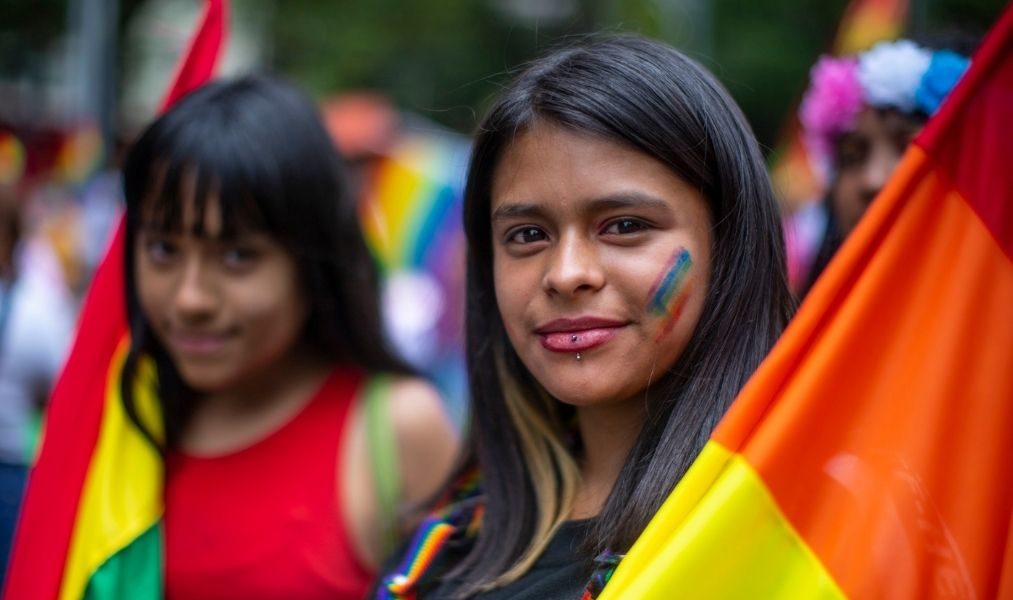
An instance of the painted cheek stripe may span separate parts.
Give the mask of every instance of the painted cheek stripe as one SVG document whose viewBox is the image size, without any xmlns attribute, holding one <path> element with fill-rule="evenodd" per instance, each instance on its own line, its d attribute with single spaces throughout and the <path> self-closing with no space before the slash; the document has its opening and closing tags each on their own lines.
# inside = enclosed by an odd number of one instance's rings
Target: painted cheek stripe
<svg viewBox="0 0 1013 600">
<path fill-rule="evenodd" d="M 672 305 L 671 310 L 664 326 L 656 338 L 655 342 L 659 341 L 671 331 L 678 320 L 684 308 L 692 288 L 692 283 L 690 280 L 682 289 L 677 299 Z"/>
<path fill-rule="evenodd" d="M 689 253 L 685 248 L 680 248 L 673 253 L 663 272 L 650 291 L 648 307 L 649 311 L 657 315 L 666 315 L 665 322 L 655 340 L 656 344 L 671 331 L 682 312 L 692 287 L 691 281 L 686 280 L 689 270 L 693 263 Z"/>
<path fill-rule="evenodd" d="M 692 264 L 692 260 L 688 251 L 684 248 L 679 248 L 672 256 L 668 262 L 664 275 L 654 285 L 649 294 L 651 298 L 648 307 L 650 311 L 660 315 L 672 312 L 670 305 L 680 289 Z"/>
</svg>

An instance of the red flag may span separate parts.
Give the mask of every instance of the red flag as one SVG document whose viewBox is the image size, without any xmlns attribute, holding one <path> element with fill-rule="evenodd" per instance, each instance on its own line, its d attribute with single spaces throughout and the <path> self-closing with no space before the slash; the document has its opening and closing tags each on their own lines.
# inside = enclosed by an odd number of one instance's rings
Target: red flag
<svg viewBox="0 0 1013 600">
<path fill-rule="evenodd" d="M 127 334 L 123 265 L 123 224 L 121 220 L 106 256 L 97 270 L 80 314 L 77 334 L 66 365 L 55 386 L 47 413 L 43 443 L 37 463 L 31 472 L 10 562 L 5 594 L 7 600 L 50 599 L 69 595 L 65 583 L 71 539 L 82 518 L 79 505 L 93 459 L 109 391 L 109 374 L 117 349 Z M 208 0 L 202 23 L 165 99 L 163 108 L 211 77 L 225 34 L 226 7 L 224 0 Z"/>
<path fill-rule="evenodd" d="M 180 63 L 172 84 L 164 98 L 159 112 L 163 112 L 188 92 L 208 81 L 213 77 L 215 69 L 227 30 L 227 6 L 224 0 L 207 0 L 206 9 L 199 27 L 185 55 L 185 59 Z"/>
</svg>

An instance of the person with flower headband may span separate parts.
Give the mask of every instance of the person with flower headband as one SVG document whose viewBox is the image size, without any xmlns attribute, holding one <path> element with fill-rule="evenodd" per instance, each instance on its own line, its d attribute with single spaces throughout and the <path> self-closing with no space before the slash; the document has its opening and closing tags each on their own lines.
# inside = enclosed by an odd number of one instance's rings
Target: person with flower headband
<svg viewBox="0 0 1013 600">
<path fill-rule="evenodd" d="M 811 81 L 800 107 L 800 118 L 809 155 L 816 172 L 828 185 L 825 202 L 818 210 L 824 211 L 825 227 L 801 287 L 801 296 L 806 293 L 891 175 L 910 141 L 937 110 L 971 63 L 967 58 L 949 50 L 933 51 L 904 39 L 880 44 L 855 56 L 840 57 L 822 56 L 811 70 Z"/>
</svg>

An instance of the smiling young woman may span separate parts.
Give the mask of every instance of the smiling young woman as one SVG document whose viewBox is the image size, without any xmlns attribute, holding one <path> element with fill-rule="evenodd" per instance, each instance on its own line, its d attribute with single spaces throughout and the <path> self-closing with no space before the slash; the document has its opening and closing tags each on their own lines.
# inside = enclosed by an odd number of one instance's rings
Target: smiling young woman
<svg viewBox="0 0 1013 600">
<path fill-rule="evenodd" d="M 467 331 L 473 411 L 468 452 L 461 475 L 477 469 L 480 487 L 441 513 L 419 532 L 414 548 L 430 548 L 423 555 L 411 552 L 382 582 L 379 597 L 555 599 L 591 597 L 688 468 L 727 407 L 777 338 L 791 311 L 778 213 L 756 142 L 737 107 L 709 73 L 669 46 L 637 37 L 617 37 L 560 50 L 532 64 L 501 96 L 478 129 L 465 194 L 465 225 L 468 238 Z"/>
<path fill-rule="evenodd" d="M 165 597 L 170 598 L 362 598 L 393 534 L 414 525 L 398 507 L 410 507 L 430 497 L 447 476 L 458 441 L 433 387 L 413 375 L 389 350 L 382 334 L 375 269 L 358 226 L 355 198 L 348 189 L 341 162 L 313 104 L 291 85 L 269 77 L 251 76 L 237 80 L 212 83 L 188 95 L 146 129 L 130 151 L 124 167 L 126 280 L 130 343 L 121 382 L 125 410 L 165 455 L 164 502 Z M 139 416 L 146 365 L 153 365 L 164 436 L 150 430 Z M 383 500 L 394 508 L 377 509 Z M 385 450 L 393 459 L 379 460 Z"/>
<path fill-rule="evenodd" d="M 707 289 L 712 240 L 710 219 L 705 198 L 660 161 L 619 143 L 540 122 L 519 137 L 507 149 L 494 176 L 491 199 L 495 292 L 509 341 L 526 368 L 554 398 L 570 405 L 603 409 L 630 399 L 648 386 L 653 374 L 661 375 L 670 368 L 687 343 L 700 316 Z M 684 265 L 684 273 L 661 289 L 668 276 Z M 634 402 L 636 411 L 642 410 L 642 402 Z"/>
<path fill-rule="evenodd" d="M 304 363 L 312 353 L 300 338 L 310 307 L 300 286 L 297 263 L 287 250 L 271 236 L 263 232 L 247 231 L 225 236 L 220 204 L 213 200 L 204 208 L 203 222 L 198 222 L 192 184 L 184 187 L 179 231 L 161 229 L 148 208 L 149 215 L 143 219 L 134 247 L 139 304 L 177 370 L 190 387 L 203 391 L 202 405 L 225 402 L 224 395 L 232 395 L 240 405 L 261 394 L 251 392 L 272 387 L 271 382 L 287 382 L 283 375 Z M 315 366 L 323 374 L 329 370 L 325 360 Z"/>
</svg>

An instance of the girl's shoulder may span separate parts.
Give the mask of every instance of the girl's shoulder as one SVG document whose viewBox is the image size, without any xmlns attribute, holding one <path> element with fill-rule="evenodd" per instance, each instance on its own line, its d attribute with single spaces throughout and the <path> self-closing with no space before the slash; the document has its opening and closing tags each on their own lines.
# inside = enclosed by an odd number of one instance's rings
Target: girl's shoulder
<svg viewBox="0 0 1013 600">
<path fill-rule="evenodd" d="M 404 450 L 436 451 L 452 448 L 456 452 L 459 435 L 452 423 L 440 393 L 431 383 L 420 377 L 382 373 L 369 374 L 366 379 L 364 396 L 369 404 L 382 413 L 400 448 Z"/>
<path fill-rule="evenodd" d="M 457 457 L 460 437 L 447 412 L 441 395 L 431 383 L 420 377 L 379 373 L 369 375 L 364 386 L 365 408 L 370 423 L 371 437 L 376 438 L 378 429 L 386 429 L 392 441 L 390 445 L 396 454 L 397 469 L 400 476 L 401 502 L 409 506 L 423 502 L 432 497 L 443 483 Z"/>
</svg>

